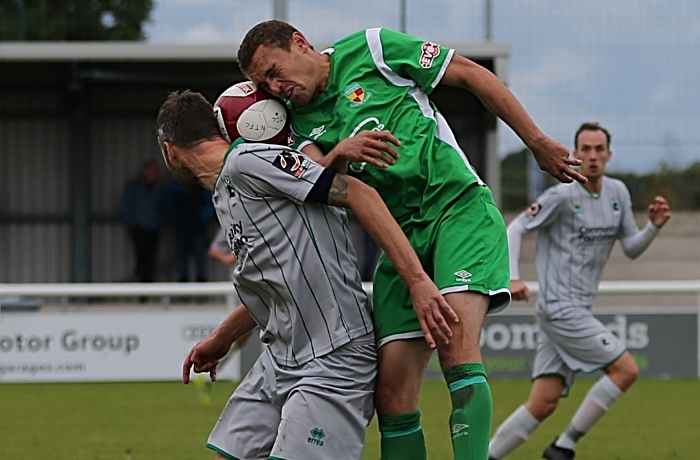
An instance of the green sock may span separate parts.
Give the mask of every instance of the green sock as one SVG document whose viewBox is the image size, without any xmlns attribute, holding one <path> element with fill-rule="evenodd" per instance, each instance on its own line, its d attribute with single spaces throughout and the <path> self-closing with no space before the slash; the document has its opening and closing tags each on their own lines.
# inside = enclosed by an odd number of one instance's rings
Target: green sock
<svg viewBox="0 0 700 460">
<path fill-rule="evenodd" d="M 450 417 L 450 426 L 454 456 L 455 460 L 485 460 L 488 456 L 488 449 L 492 420 L 492 400 L 490 388 L 487 382 L 485 369 L 482 363 L 465 363 L 448 369 L 443 373 L 449 388 L 452 405 L 452 413 Z"/>
<path fill-rule="evenodd" d="M 416 411 L 408 414 L 384 415 L 378 414 L 378 423 L 381 436 L 381 455 L 380 460 L 427 460 L 427 455 L 426 444 L 420 422 L 420 411 Z"/>
</svg>

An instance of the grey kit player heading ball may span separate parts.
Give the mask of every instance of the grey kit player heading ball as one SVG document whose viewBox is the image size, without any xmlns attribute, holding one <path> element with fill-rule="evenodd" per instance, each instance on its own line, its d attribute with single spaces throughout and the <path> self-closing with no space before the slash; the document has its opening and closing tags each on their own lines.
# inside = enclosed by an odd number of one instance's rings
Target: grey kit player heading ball
<svg viewBox="0 0 700 460">
<path fill-rule="evenodd" d="M 620 240 L 624 254 L 633 259 L 641 255 L 670 216 L 668 202 L 658 195 L 648 209 L 649 222 L 639 231 L 633 216 L 629 191 L 622 182 L 604 175 L 605 167 L 612 156 L 609 131 L 595 123 L 584 123 L 576 133 L 574 156 L 582 161 L 579 172 L 589 179 L 587 183 L 563 184 L 550 188 L 508 226 L 512 295 L 514 300 L 528 300 L 530 291 L 519 279 L 518 263 L 522 237 L 527 231 L 537 230 L 536 268 L 540 286 L 536 314 L 540 330 L 533 372 L 533 385 L 528 400 L 503 422 L 490 442 L 489 459 L 502 459 L 524 442 L 537 426 L 555 410 L 560 398 L 567 395 L 576 373 L 603 370 L 605 374 L 589 391 L 566 429 L 543 453 L 543 458 L 554 460 L 574 459 L 576 444 L 635 381 L 639 371 L 636 363 L 621 341 L 606 328 L 591 312 L 603 270 L 616 240 Z"/>
<path fill-rule="evenodd" d="M 210 189 L 219 220 L 227 233 L 229 244 L 240 263 L 234 272 L 234 284 L 243 305 L 231 314 L 210 337 L 196 344 L 183 365 L 183 379 L 187 384 L 192 366 L 196 372 L 210 372 L 214 381 L 216 366 L 237 339 L 259 324 L 264 350 L 256 364 L 232 396 L 210 436 L 206 445 L 217 452 L 217 459 L 283 459 L 287 460 L 360 459 L 364 445 L 366 427 L 372 417 L 376 354 L 369 299 L 363 290 L 350 239 L 345 210 L 334 206 L 350 207 L 373 237 L 395 262 L 411 292 L 416 306 L 448 313 L 452 312 L 429 277 L 425 274 L 414 251 L 376 192 L 358 180 L 326 169 L 286 146 L 244 143 L 241 139 L 231 144 L 221 137 L 211 104 L 200 94 L 188 91 L 170 94 L 160 109 L 157 122 L 158 140 L 169 168 L 188 190 Z"/>
</svg>

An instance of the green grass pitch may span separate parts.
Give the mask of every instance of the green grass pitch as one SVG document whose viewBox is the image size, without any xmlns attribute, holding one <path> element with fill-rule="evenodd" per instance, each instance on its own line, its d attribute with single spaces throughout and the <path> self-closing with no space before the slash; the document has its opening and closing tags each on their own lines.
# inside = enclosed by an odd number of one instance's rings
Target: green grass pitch
<svg viewBox="0 0 700 460">
<path fill-rule="evenodd" d="M 233 383 L 220 381 L 213 385 L 212 406 L 206 409 L 199 404 L 194 387 L 175 382 L 153 383 L 0 384 L 0 460 L 25 460 L 49 458 L 53 460 L 186 460 L 213 459 L 215 454 L 204 447 L 207 435 L 234 387 Z M 698 379 L 663 380 L 641 379 L 580 443 L 577 454 L 578 459 L 634 460 L 687 459 L 700 457 L 700 439 L 697 435 L 700 383 Z M 449 414 L 449 398 L 443 382 L 429 381 L 424 384 L 421 396 L 422 419 L 431 460 L 447 460 L 452 458 L 447 422 Z M 564 427 L 594 379 L 578 379 L 569 398 L 562 400 L 558 411 L 533 434 L 528 442 L 510 456 L 512 460 L 540 458 L 543 449 Z M 491 384 L 494 400 L 494 428 L 528 397 L 529 380 L 492 380 Z M 364 459 L 378 459 L 379 440 L 375 420 L 369 428 Z"/>
</svg>

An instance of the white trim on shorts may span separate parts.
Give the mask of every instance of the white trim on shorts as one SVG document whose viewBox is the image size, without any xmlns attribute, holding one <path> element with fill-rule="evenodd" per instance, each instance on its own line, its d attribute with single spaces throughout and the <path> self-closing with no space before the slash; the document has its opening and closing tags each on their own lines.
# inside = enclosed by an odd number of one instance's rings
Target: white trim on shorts
<svg viewBox="0 0 700 460">
<path fill-rule="evenodd" d="M 392 341 L 401 340 L 405 340 L 417 338 L 424 338 L 423 332 L 419 330 L 420 331 L 416 331 L 396 334 L 388 336 L 380 340 L 377 344 L 377 349 L 381 348 L 384 345 Z"/>
<path fill-rule="evenodd" d="M 418 338 L 424 338 L 424 335 L 422 331 L 414 331 L 412 332 L 401 333 L 388 336 L 378 341 L 377 348 L 378 349 L 392 341 L 401 340 L 406 340 Z M 505 288 L 494 291 L 489 290 L 489 297 L 492 297 L 498 294 L 507 293 L 509 296 L 509 300 L 502 305 L 494 309 L 490 309 L 487 313 L 488 314 L 498 313 L 504 310 L 510 303 L 510 289 Z M 463 292 L 480 292 L 476 291 L 470 290 L 468 285 L 462 286 L 453 286 L 439 290 L 442 295 L 450 293 Z"/>
<path fill-rule="evenodd" d="M 492 314 L 499 313 L 504 310 L 509 306 L 511 301 L 511 296 L 509 288 L 503 288 L 496 290 L 489 290 L 488 297 L 494 297 L 500 294 L 507 293 L 510 299 L 501 305 L 495 308 L 488 310 L 487 314 Z M 482 292 L 475 290 L 471 290 L 469 285 L 464 285 L 462 286 L 453 286 L 440 289 L 440 293 L 443 295 L 451 293 L 464 292 L 466 291 L 480 293 Z"/>
</svg>

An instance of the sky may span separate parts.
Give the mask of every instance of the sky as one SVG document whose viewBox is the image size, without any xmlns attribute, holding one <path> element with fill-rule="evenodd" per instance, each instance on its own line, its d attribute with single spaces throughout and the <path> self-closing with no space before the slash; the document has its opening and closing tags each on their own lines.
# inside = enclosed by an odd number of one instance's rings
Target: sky
<svg viewBox="0 0 700 460">
<path fill-rule="evenodd" d="M 543 131 L 573 150 L 573 136 L 580 123 L 595 120 L 611 131 L 613 158 L 609 166 L 610 171 L 651 172 L 663 165 L 682 168 L 700 160 L 700 76 L 700 2 L 696 0 L 587 0 L 583 2 L 567 2 L 558 0 L 335 0 L 287 0 L 287 20 L 303 32 L 312 43 L 329 44 L 358 30 L 379 26 L 401 30 L 401 6 L 405 4 L 405 32 L 427 40 L 449 43 L 485 41 L 487 33 L 486 5 L 491 4 L 491 40 L 510 45 L 508 85 Z M 151 43 L 189 44 L 239 44 L 248 29 L 259 22 L 273 17 L 273 0 L 155 0 L 156 5 L 146 32 Z M 524 146 L 511 129 L 502 123 L 499 127 L 499 153 L 503 156 Z"/>
</svg>

